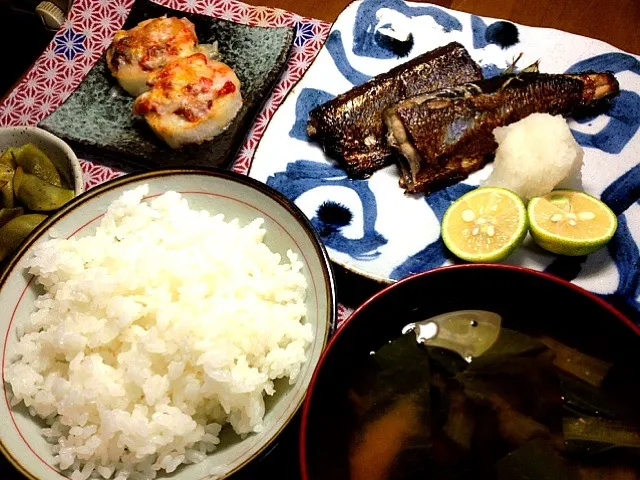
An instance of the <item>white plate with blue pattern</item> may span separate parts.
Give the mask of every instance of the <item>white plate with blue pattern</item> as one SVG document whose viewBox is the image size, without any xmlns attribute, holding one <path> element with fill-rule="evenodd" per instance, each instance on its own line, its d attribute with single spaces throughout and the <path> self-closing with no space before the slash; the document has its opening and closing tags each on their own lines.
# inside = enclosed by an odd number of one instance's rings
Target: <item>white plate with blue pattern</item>
<svg viewBox="0 0 640 480">
<path fill-rule="evenodd" d="M 602 198 L 619 216 L 619 229 L 607 248 L 585 257 L 559 257 L 542 251 L 529 239 L 507 262 L 556 274 L 602 296 L 640 323 L 640 131 L 640 57 L 626 53 L 603 42 L 555 30 L 522 26 L 503 21 L 450 10 L 437 6 L 392 0 L 360 0 L 349 5 L 336 21 L 326 43 L 311 66 L 274 115 L 257 148 L 249 175 L 281 191 L 298 205 L 319 231 L 333 261 L 356 273 L 384 282 L 394 282 L 411 274 L 456 262 L 440 240 L 440 220 L 452 201 L 478 185 L 492 170 L 491 164 L 462 182 L 427 196 L 406 196 L 398 184 L 398 172 L 395 166 L 386 167 L 365 180 L 351 180 L 336 162 L 326 156 L 318 145 L 310 142 L 305 133 L 308 112 L 314 107 L 420 54 L 453 41 L 461 43 L 482 67 L 486 77 L 497 74 L 522 53 L 518 66 L 525 66 L 539 60 L 541 72 L 556 73 L 590 70 L 612 70 L 620 81 L 621 91 L 606 114 L 570 123 L 574 136 L 585 149 L 582 186 L 587 192 Z M 412 35 L 404 45 L 408 54 L 402 58 L 379 40 L 384 29 Z"/>
</svg>

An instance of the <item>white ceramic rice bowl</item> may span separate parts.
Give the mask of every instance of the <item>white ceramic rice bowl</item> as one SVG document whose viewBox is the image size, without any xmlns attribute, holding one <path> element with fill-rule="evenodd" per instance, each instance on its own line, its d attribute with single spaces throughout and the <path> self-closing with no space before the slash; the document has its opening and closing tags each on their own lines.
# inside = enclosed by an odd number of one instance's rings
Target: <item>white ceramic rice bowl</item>
<svg viewBox="0 0 640 480">
<path fill-rule="evenodd" d="M 41 480 L 68 479 L 69 472 L 62 473 L 54 466 L 51 446 L 40 434 L 45 423 L 30 416 L 23 404 L 10 408 L 7 386 L 3 380 L 9 347 L 17 343 L 16 326 L 27 319 L 34 308 L 34 301 L 41 291 L 32 281 L 32 276 L 26 273 L 24 264 L 34 246 L 48 239 L 51 228 L 63 237 L 73 235 L 80 237 L 92 234 L 109 205 L 125 191 L 144 184 L 149 185 L 149 197 L 170 190 L 181 192 L 192 209 L 213 209 L 224 214 L 227 221 L 237 217 L 243 225 L 259 216 L 265 219 L 266 234 L 264 242 L 271 250 L 280 253 L 284 259 L 289 248 L 299 255 L 308 284 L 306 301 L 307 311 L 306 321 L 313 325 L 314 339 L 308 351 L 308 359 L 294 384 L 289 386 L 287 378 L 276 382 L 276 395 L 266 398 L 266 411 L 263 431 L 241 439 L 229 429 L 223 430 L 219 447 L 201 463 L 181 466 L 171 474 L 161 474 L 157 477 L 178 480 L 218 479 L 225 478 L 258 456 L 276 437 L 296 413 L 303 400 L 313 372 L 335 320 L 336 310 L 334 281 L 328 257 L 315 232 L 301 212 L 281 195 L 257 181 L 226 171 L 210 169 L 196 170 L 163 170 L 122 177 L 99 186 L 70 202 L 66 207 L 39 226 L 30 239 L 23 244 L 0 277 L 0 304 L 4 307 L 0 319 L 0 336 L 2 343 L 3 389 L 0 404 L 0 448 L 7 458 L 28 478 Z"/>
</svg>

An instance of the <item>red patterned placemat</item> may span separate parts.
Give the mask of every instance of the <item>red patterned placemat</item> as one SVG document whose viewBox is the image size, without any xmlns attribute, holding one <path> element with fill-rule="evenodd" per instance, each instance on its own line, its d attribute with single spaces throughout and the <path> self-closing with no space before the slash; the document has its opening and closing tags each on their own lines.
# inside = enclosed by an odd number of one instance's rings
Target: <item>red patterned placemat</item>
<svg viewBox="0 0 640 480">
<path fill-rule="evenodd" d="M 63 103 L 79 84 L 108 47 L 116 31 L 122 27 L 133 4 L 133 0 L 76 0 L 64 25 L 24 78 L 0 105 L 0 125 L 35 125 Z M 307 69 L 322 46 L 331 27 L 330 23 L 304 17 L 288 11 L 266 7 L 256 7 L 233 0 L 154 0 L 159 4 L 182 11 L 207 15 L 249 25 L 270 27 L 297 26 L 295 42 L 288 63 L 272 93 L 257 116 L 238 155 L 232 170 L 242 173 L 247 173 L 256 146 L 269 120 L 288 92 Z M 82 162 L 87 189 L 123 173 L 120 169 Z"/>
</svg>

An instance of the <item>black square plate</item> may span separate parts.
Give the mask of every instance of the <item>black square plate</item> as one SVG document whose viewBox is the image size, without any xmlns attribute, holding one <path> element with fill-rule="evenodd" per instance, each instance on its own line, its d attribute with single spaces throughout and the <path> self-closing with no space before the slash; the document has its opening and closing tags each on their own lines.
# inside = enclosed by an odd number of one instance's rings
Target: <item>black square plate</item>
<svg viewBox="0 0 640 480">
<path fill-rule="evenodd" d="M 129 29 L 145 19 L 159 17 L 163 15 L 185 17 L 194 23 L 199 42 L 203 44 L 217 41 L 222 60 L 234 69 L 240 80 L 244 105 L 227 130 L 212 140 L 199 145 L 190 145 L 174 150 L 157 138 L 141 117 L 134 117 L 131 112 L 134 98 L 121 89 L 107 68 L 104 54 L 89 72 L 87 76 L 65 102 L 41 122 L 39 126 L 68 141 L 80 158 L 96 161 L 106 157 L 120 161 L 128 161 L 150 168 L 185 166 L 206 166 L 227 167 L 236 154 L 253 120 L 272 89 L 286 63 L 295 35 L 295 28 L 269 28 L 248 26 L 225 20 L 173 10 L 144 0 L 138 0 L 131 10 L 123 28 Z"/>
</svg>

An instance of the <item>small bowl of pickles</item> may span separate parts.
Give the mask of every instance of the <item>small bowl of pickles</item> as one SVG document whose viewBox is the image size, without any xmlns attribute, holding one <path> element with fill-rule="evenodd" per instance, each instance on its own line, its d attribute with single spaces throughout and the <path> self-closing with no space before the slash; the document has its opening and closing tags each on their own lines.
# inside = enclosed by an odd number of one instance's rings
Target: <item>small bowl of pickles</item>
<svg viewBox="0 0 640 480">
<path fill-rule="evenodd" d="M 0 265 L 7 259 L 30 233 L 44 220 L 76 196 L 85 191 L 81 167 L 73 151 L 65 142 L 48 132 L 36 127 L 24 126 L 0 128 Z"/>
</svg>

